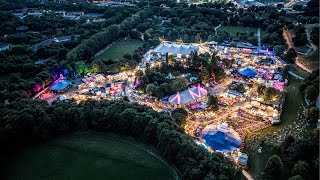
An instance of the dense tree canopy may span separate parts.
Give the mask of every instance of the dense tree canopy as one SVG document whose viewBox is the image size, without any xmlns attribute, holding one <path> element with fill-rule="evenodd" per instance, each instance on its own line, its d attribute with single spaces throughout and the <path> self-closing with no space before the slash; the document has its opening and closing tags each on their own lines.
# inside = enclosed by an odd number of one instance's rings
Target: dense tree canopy
<svg viewBox="0 0 320 180">
<path fill-rule="evenodd" d="M 266 165 L 264 172 L 265 172 L 267 177 L 271 179 L 278 179 L 280 178 L 279 175 L 281 172 L 283 167 L 283 163 L 279 156 L 275 155 L 274 155 L 270 157 L 267 162 Z"/>
<path fill-rule="evenodd" d="M 157 147 L 165 158 L 176 166 L 184 179 L 202 179 L 208 177 L 213 177 L 227 179 L 241 179 L 240 172 L 224 160 L 222 156 L 215 153 L 210 153 L 205 149 L 195 144 L 191 137 L 187 136 L 177 123 L 181 124 L 187 113 L 182 109 L 178 109 L 173 112 L 175 119 L 164 113 L 158 113 L 146 106 L 142 106 L 137 104 L 132 104 L 122 101 L 113 102 L 109 101 L 88 101 L 78 104 L 71 102 L 65 102 L 55 103 L 50 106 L 45 101 L 22 99 L 8 104 L 1 104 L 0 112 L 2 115 L 0 118 L 0 143 L 9 145 L 0 149 L 3 150 L 31 142 L 46 141 L 60 135 L 74 131 L 90 129 L 106 132 L 114 132 L 127 135 L 132 136 Z"/>
</svg>

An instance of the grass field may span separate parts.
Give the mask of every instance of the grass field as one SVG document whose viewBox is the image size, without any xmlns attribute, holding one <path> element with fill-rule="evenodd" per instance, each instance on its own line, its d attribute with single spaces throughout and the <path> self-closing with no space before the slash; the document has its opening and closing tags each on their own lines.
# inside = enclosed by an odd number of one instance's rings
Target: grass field
<svg viewBox="0 0 320 180">
<path fill-rule="evenodd" d="M 250 27 L 234 26 L 222 26 L 216 30 L 219 32 L 220 30 L 220 32 L 224 32 L 224 31 L 228 32 L 231 36 L 236 36 L 236 34 L 237 32 L 242 33 L 246 32 L 248 34 L 252 32 L 256 34 L 258 30 L 257 28 Z"/>
<path fill-rule="evenodd" d="M 117 42 L 116 42 L 95 58 L 98 60 L 110 60 L 108 59 L 116 60 L 120 58 L 124 55 L 128 53 L 132 53 L 136 50 L 143 45 L 143 43 L 142 41 L 134 40 L 130 40 L 124 41 L 125 40 Z"/>
<path fill-rule="evenodd" d="M 314 53 L 308 56 L 306 56 L 298 54 L 298 58 L 300 63 L 301 63 L 305 66 L 312 70 L 320 69 L 319 68 L 319 55 L 317 53 L 319 52 L 314 52 Z"/>
<path fill-rule="evenodd" d="M 293 67 L 291 70 L 292 72 L 304 78 L 308 77 L 309 73 L 297 67 Z"/>
<path fill-rule="evenodd" d="M 290 85 L 286 88 L 287 92 L 286 100 L 283 107 L 283 111 L 281 115 L 281 124 L 274 126 L 272 126 L 256 134 L 274 133 L 277 132 L 285 127 L 295 124 L 293 123 L 298 121 L 298 113 L 301 113 L 303 109 L 300 107 L 305 106 L 305 103 L 301 94 L 299 94 L 298 86 L 302 80 L 298 80 L 294 78 L 290 77 L 289 81 Z M 262 172 L 269 157 L 275 154 L 276 154 L 276 150 L 272 149 L 269 147 L 262 145 L 263 153 L 260 154 L 255 151 L 249 150 L 251 149 L 246 149 L 249 153 L 249 163 L 250 169 L 249 171 L 255 176 L 256 176 Z M 249 138 L 254 134 L 249 134 L 246 140 L 248 144 L 249 142 Z"/>
<path fill-rule="evenodd" d="M 112 134 L 103 134 L 91 132 L 82 132 L 58 139 L 46 144 L 24 150 L 12 161 L 5 171 L 6 175 L 2 173 L 0 176 L 8 176 L 0 179 L 23 179 L 75 179 L 79 180 L 98 179 L 157 179 L 174 179 L 174 169 L 161 159 L 153 148 L 135 141 L 132 139 Z"/>
</svg>

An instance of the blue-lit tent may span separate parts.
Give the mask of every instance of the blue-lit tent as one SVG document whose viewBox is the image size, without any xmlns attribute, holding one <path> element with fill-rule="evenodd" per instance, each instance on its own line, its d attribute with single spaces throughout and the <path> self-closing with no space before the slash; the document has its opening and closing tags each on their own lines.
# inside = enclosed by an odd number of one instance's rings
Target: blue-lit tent
<svg viewBox="0 0 320 180">
<path fill-rule="evenodd" d="M 254 70 L 247 68 L 243 68 L 245 69 L 240 69 L 239 72 L 241 75 L 248 77 L 255 77 L 258 73 Z"/>
<path fill-rule="evenodd" d="M 210 125 L 203 129 L 201 135 L 206 145 L 209 146 L 214 149 L 220 151 L 232 151 L 240 147 L 241 141 L 239 134 L 232 129 L 231 129 L 225 124 L 221 124 L 223 125 Z"/>
<path fill-rule="evenodd" d="M 50 87 L 51 92 L 52 91 L 61 92 L 65 90 L 69 87 L 71 86 L 72 82 L 69 80 L 60 80 L 56 82 Z"/>
</svg>

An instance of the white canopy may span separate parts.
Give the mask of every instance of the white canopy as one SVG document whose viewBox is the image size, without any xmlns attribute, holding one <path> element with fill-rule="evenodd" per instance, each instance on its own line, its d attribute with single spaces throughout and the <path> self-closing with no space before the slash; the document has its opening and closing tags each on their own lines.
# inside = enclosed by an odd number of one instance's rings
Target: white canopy
<svg viewBox="0 0 320 180">
<path fill-rule="evenodd" d="M 198 86 L 197 87 L 189 88 L 188 89 L 178 93 L 170 96 L 169 98 L 169 102 L 173 104 L 180 105 L 186 104 L 193 101 L 194 100 L 198 99 L 204 96 L 207 96 L 207 90 L 203 88 L 198 84 Z"/>
<path fill-rule="evenodd" d="M 153 50 L 156 53 L 165 53 L 178 54 L 187 55 L 192 53 L 190 52 L 199 51 L 199 53 L 202 53 L 209 52 L 209 48 L 202 46 L 198 44 L 192 44 L 194 43 L 187 44 L 185 43 L 179 44 L 168 42 L 164 42 L 160 44 Z"/>
</svg>

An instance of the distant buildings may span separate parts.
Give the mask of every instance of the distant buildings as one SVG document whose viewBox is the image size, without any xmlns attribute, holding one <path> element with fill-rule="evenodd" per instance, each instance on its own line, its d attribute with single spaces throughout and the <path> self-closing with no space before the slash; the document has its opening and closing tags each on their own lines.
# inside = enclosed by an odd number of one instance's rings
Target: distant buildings
<svg viewBox="0 0 320 180">
<path fill-rule="evenodd" d="M 123 2 L 107 1 L 95 1 L 92 3 L 94 3 L 98 6 L 108 6 L 113 7 L 128 6 L 135 6 L 134 4 L 127 2 Z"/>
<path fill-rule="evenodd" d="M 266 5 L 255 0 L 235 0 L 236 4 L 240 5 L 241 6 L 266 6 Z"/>
<path fill-rule="evenodd" d="M 40 9 L 36 8 L 25 8 L 23 9 L 19 9 L 13 10 L 8 13 L 10 13 L 17 17 L 22 19 L 26 17 L 27 16 L 34 16 L 38 17 L 42 16 L 44 11 Z"/>
<path fill-rule="evenodd" d="M 38 48 L 49 45 L 53 43 L 59 43 L 66 42 L 72 40 L 72 37 L 77 38 L 81 37 L 79 36 L 81 35 L 76 35 L 72 36 L 63 36 L 57 37 L 50 39 L 46 39 L 48 40 L 43 41 L 32 46 L 31 45 L 31 49 L 34 51 L 37 51 L 38 49 Z"/>
<path fill-rule="evenodd" d="M 280 9 L 283 8 L 284 8 L 285 3 L 283 2 L 278 2 L 276 5 L 276 7 Z"/>
<path fill-rule="evenodd" d="M 10 48 L 11 48 L 9 44 L 4 43 L 0 42 L 0 52 L 8 50 L 10 50 Z"/>
<path fill-rule="evenodd" d="M 105 14 L 95 13 L 85 13 L 81 11 L 70 12 L 66 11 L 54 11 L 55 16 L 56 15 L 59 15 L 66 19 L 73 20 L 79 20 L 81 16 L 86 17 L 89 19 L 95 20 L 100 19 L 101 19 L 101 17 Z"/>
<path fill-rule="evenodd" d="M 24 32 L 28 31 L 29 28 L 26 26 L 20 26 L 16 28 L 16 31 L 20 32 Z"/>
</svg>

